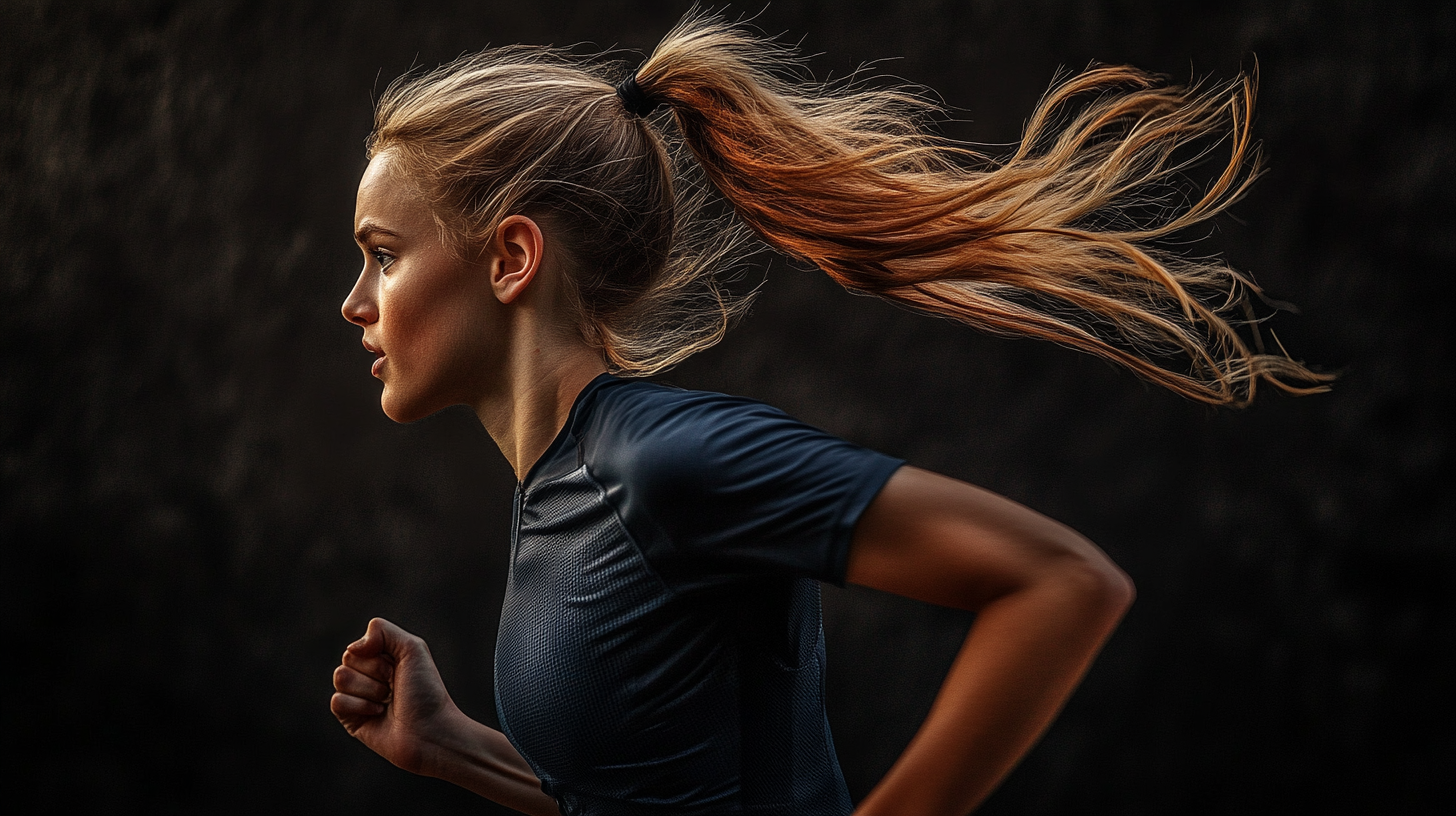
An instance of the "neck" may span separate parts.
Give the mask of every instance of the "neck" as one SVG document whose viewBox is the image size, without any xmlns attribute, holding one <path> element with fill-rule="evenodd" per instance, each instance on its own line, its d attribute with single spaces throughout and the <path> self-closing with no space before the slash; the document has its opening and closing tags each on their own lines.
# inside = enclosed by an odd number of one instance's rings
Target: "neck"
<svg viewBox="0 0 1456 816">
<path fill-rule="evenodd" d="M 523 480 L 566 423 L 575 399 L 590 381 L 607 370 L 598 352 L 581 342 L 520 344 L 524 351 L 511 355 L 502 389 L 485 397 L 473 406 L 480 421 L 510 463 L 518 481 Z"/>
</svg>

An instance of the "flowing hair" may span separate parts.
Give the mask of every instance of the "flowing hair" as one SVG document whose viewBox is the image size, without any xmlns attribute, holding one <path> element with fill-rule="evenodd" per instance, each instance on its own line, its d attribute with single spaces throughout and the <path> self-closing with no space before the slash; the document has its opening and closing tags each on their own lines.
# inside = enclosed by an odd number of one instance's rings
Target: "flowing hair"
<svg viewBox="0 0 1456 816">
<path fill-rule="evenodd" d="M 1188 257 L 1169 248 L 1182 231 L 1223 211 L 1244 194 L 1257 174 L 1258 155 L 1249 130 L 1256 81 L 1247 74 L 1223 85 L 1178 87 L 1131 67 L 1095 66 L 1054 86 L 1035 107 L 1015 152 L 998 160 L 926 132 L 923 122 L 940 109 L 914 90 L 802 81 L 793 52 L 706 13 L 691 12 L 667 35 L 634 75 L 642 96 L 672 112 L 641 118 L 626 110 L 613 85 L 623 69 L 547 49 L 512 48 L 487 52 L 391 86 L 379 107 L 369 150 L 397 149 L 410 160 L 457 234 L 478 241 L 508 213 L 538 211 L 566 227 L 580 330 L 618 373 L 651 374 L 717 342 L 750 300 L 727 291 L 718 276 L 746 252 L 742 224 L 777 251 L 816 266 L 847 289 L 1002 335 L 1043 338 L 1110 360 L 1186 397 L 1214 404 L 1247 405 L 1262 380 L 1291 393 L 1321 392 L 1332 377 L 1264 349 L 1250 301 L 1259 288 L 1219 259 Z M 1191 194 L 1185 172 L 1219 148 L 1228 154 L 1215 181 Z M 729 203 L 736 219 L 707 218 L 702 177 Z"/>
</svg>

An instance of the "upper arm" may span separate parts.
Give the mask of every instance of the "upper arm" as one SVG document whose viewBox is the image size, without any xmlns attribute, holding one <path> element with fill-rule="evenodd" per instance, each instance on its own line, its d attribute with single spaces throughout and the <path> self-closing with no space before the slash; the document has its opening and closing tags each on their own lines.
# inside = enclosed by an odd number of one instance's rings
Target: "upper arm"
<svg viewBox="0 0 1456 816">
<path fill-rule="evenodd" d="M 1070 580 L 1097 593 L 1131 600 L 1131 583 L 1094 544 L 1068 527 L 993 492 L 908 465 L 899 469 L 865 510 L 856 525 L 849 554 L 846 581 L 937 604 L 975 610 L 996 599 L 1042 580 Z"/>
</svg>

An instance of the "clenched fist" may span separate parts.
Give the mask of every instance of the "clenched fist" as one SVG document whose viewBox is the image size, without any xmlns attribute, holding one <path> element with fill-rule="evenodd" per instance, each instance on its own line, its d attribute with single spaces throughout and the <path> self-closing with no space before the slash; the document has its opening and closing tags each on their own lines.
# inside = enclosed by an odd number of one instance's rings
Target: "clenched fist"
<svg viewBox="0 0 1456 816">
<path fill-rule="evenodd" d="M 364 636 L 347 647 L 332 679 L 336 692 L 331 701 L 331 711 L 350 734 L 399 767 L 412 772 L 434 775 L 429 767 L 430 754 L 459 713 L 446 690 L 425 641 L 382 618 L 371 619 Z"/>
</svg>

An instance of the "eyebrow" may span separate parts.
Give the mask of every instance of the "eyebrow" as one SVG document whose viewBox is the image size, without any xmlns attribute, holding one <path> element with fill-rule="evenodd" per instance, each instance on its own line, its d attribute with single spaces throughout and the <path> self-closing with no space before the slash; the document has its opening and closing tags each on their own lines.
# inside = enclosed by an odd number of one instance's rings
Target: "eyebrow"
<svg viewBox="0 0 1456 816">
<path fill-rule="evenodd" d="M 354 238 L 356 242 L 362 245 L 366 243 L 366 238 L 373 234 L 382 234 L 390 237 L 399 238 L 398 234 L 390 230 L 385 228 L 370 220 L 364 220 L 354 232 Z"/>
</svg>

